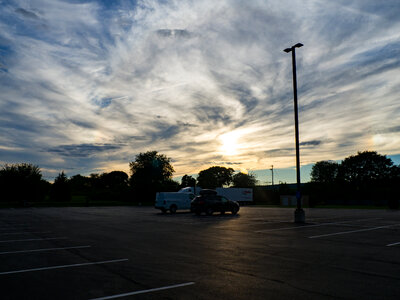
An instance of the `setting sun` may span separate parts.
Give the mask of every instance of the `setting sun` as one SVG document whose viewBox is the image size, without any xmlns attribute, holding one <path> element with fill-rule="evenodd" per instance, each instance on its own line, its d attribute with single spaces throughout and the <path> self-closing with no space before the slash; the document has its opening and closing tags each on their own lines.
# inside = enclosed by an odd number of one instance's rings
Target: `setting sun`
<svg viewBox="0 0 400 300">
<path fill-rule="evenodd" d="M 238 154 L 239 145 L 238 142 L 240 135 L 238 132 L 228 132 L 228 133 L 221 135 L 219 138 L 221 142 L 221 145 L 219 149 L 222 153 L 223 155 L 230 156 Z"/>
</svg>

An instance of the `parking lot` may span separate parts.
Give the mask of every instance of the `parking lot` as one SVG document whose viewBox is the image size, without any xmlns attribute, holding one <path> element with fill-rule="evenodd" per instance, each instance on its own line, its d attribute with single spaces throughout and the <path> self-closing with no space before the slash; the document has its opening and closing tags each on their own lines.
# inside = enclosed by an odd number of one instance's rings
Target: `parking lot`
<svg viewBox="0 0 400 300">
<path fill-rule="evenodd" d="M 32 208 L 0 210 L 0 267 L 1 299 L 224 299 L 398 299 L 400 294 L 400 211 L 341 209 L 306 209 L 306 225 L 293 224 L 293 208 L 242 207 L 238 215 L 196 216 L 187 212 L 181 212 L 174 215 L 163 214 L 151 207 L 79 207 L 75 208 Z"/>
</svg>

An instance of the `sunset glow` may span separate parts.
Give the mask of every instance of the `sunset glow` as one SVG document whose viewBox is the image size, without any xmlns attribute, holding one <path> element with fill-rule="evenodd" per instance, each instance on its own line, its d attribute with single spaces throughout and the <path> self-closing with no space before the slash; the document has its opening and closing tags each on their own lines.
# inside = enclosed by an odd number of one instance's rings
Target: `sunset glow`
<svg viewBox="0 0 400 300">
<path fill-rule="evenodd" d="M 264 1 L 155 1 L 69 1 L 47 0 L 21 1 L 0 1 L 0 154 L 0 164 L 26 162 L 37 164 L 43 169 L 45 178 L 52 179 L 63 169 L 68 176 L 106 171 L 116 167 L 128 172 L 129 164 L 138 153 L 155 150 L 172 158 L 176 176 L 196 174 L 203 169 L 215 165 L 231 167 L 237 170 L 263 170 L 264 177 L 272 164 L 276 169 L 295 166 L 294 149 L 293 95 L 291 57 L 282 50 L 300 41 L 304 46 L 296 51 L 298 84 L 301 160 L 302 165 L 309 165 L 321 160 L 340 160 L 359 151 L 372 150 L 388 155 L 400 154 L 399 99 L 400 71 L 400 5 L 398 1 L 308 1 L 306 6 L 302 0 Z"/>
</svg>

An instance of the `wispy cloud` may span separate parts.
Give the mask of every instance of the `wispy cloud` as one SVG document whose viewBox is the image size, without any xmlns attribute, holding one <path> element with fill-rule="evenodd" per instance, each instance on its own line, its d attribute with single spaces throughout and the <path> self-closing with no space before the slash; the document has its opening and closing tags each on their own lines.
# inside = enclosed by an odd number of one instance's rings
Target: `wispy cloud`
<svg viewBox="0 0 400 300">
<path fill-rule="evenodd" d="M 0 8 L 0 151 L 0 162 L 32 161 L 48 170 L 69 170 L 70 175 L 78 173 L 86 174 L 128 165 L 140 151 L 157 150 L 173 158 L 177 175 L 198 173 L 201 169 L 216 164 L 254 170 L 275 167 L 289 167 L 294 165 L 294 142 L 291 58 L 281 50 L 301 41 L 305 46 L 297 51 L 301 152 L 302 163 L 307 164 L 324 159 L 340 159 L 357 151 L 369 149 L 386 154 L 399 154 L 398 117 L 400 113 L 399 88 L 400 5 L 397 0 L 388 0 L 381 3 L 372 0 L 344 1 L 217 1 L 119 1 L 111 3 L 98 1 L 83 3 L 49 0 L 21 1 L 2 1 Z"/>
</svg>

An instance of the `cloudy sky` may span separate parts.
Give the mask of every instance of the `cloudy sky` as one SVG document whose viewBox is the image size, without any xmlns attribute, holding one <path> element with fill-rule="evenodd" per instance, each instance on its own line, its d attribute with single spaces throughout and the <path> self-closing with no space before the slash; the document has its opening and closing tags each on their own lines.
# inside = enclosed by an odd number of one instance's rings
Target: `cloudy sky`
<svg viewBox="0 0 400 300">
<path fill-rule="evenodd" d="M 295 166 L 291 55 L 281 51 L 300 41 L 305 46 L 296 50 L 300 123 L 301 163 L 306 166 L 321 160 L 340 160 L 359 151 L 372 150 L 395 157 L 400 153 L 400 4 L 397 0 L 335 0 L 269 0 L 117 1 L 0 0 L 0 164 L 26 162 L 39 165 L 46 179 L 52 179 L 63 169 L 67 175 L 98 173 L 119 170 L 128 171 L 128 164 L 140 152 L 155 150 L 172 158 L 176 176 L 195 174 L 209 166 L 219 165 L 266 175 L 271 165 L 283 174 Z"/>
</svg>

